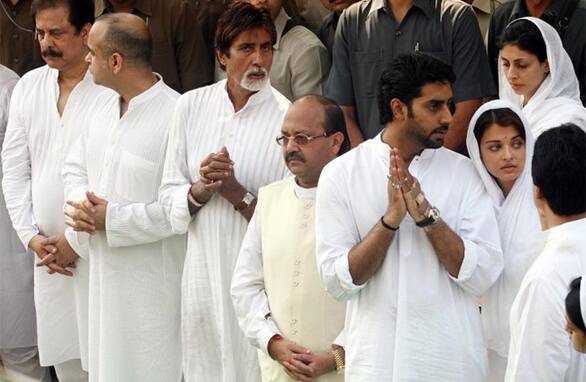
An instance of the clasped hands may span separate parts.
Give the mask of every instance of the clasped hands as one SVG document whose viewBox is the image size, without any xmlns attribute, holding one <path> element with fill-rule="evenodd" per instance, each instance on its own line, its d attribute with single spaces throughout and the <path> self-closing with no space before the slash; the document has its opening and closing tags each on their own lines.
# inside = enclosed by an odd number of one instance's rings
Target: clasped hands
<svg viewBox="0 0 586 382">
<path fill-rule="evenodd" d="M 195 198 L 197 202 L 204 204 L 210 200 L 214 193 L 219 193 L 223 196 L 227 193 L 237 190 L 241 187 L 234 175 L 234 163 L 231 159 L 227 149 L 224 145 L 218 153 L 211 153 L 201 162 L 199 172 L 199 180 L 192 185 L 191 193 Z"/>
<path fill-rule="evenodd" d="M 320 376 L 329 372 L 336 370 L 336 365 L 332 354 L 328 352 L 313 352 L 308 349 L 289 340 L 282 338 L 270 344 L 269 354 L 282 365 L 285 373 L 294 380 L 305 382 L 312 382 Z"/>
<path fill-rule="evenodd" d="M 65 215 L 70 219 L 65 223 L 76 231 L 81 232 L 86 232 L 93 235 L 99 230 L 105 230 L 105 224 L 108 201 L 97 196 L 92 192 L 88 191 L 86 194 L 86 198 L 78 201 L 67 200 L 67 204 L 73 208 L 71 211 L 64 211 Z"/>
<path fill-rule="evenodd" d="M 393 227 L 398 227 L 408 212 L 416 223 L 421 221 L 427 218 L 428 211 L 431 206 L 421 189 L 420 183 L 409 171 L 407 166 L 401 157 L 397 148 L 391 148 L 390 155 L 390 164 L 387 188 L 388 193 L 389 205 L 384 216 L 385 223 Z"/>
<path fill-rule="evenodd" d="M 58 273 L 67 276 L 73 276 L 73 273 L 66 268 L 75 268 L 75 263 L 78 257 L 67 241 L 64 234 L 56 235 L 48 237 L 38 234 L 31 239 L 29 243 L 29 247 L 37 256 L 41 260 L 35 265 L 40 266 L 45 266 L 49 269 L 46 271 L 50 274 Z"/>
</svg>

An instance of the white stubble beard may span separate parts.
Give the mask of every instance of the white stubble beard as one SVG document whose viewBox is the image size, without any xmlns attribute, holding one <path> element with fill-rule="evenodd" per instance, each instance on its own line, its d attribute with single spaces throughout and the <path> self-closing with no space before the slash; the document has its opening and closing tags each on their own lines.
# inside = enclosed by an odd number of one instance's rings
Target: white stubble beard
<svg viewBox="0 0 586 382">
<path fill-rule="evenodd" d="M 252 92 L 256 92 L 261 90 L 266 84 L 269 78 L 268 73 L 266 69 L 262 67 L 257 67 L 255 68 L 251 68 L 246 71 L 243 76 L 240 82 L 240 86 L 245 89 Z M 253 80 L 249 78 L 249 75 L 255 73 L 263 73 L 264 75 L 263 80 Z"/>
</svg>

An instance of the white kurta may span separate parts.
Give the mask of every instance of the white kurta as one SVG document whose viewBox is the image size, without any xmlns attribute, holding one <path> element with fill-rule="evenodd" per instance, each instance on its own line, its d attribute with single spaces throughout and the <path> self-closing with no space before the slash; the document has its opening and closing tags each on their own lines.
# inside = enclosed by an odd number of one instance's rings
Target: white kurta
<svg viewBox="0 0 586 382">
<path fill-rule="evenodd" d="M 499 54 L 499 98 L 509 101 L 519 107 L 523 107 L 523 112 L 528 121 L 534 136 L 537 137 L 546 130 L 559 126 L 564 123 L 574 123 L 586 131 L 586 111 L 581 102 L 578 80 L 571 60 L 563 45 L 557 30 L 543 20 L 532 17 L 526 17 L 512 21 L 525 20 L 532 22 L 538 27 L 545 42 L 547 56 L 550 72 L 527 103 L 522 96 L 516 94 L 508 82 L 504 73 L 501 59 Z"/>
<path fill-rule="evenodd" d="M 564 330 L 565 324 L 565 300 L 572 280 L 586 273 L 586 218 L 554 227 L 544 232 L 547 237 L 544 249 L 527 273 L 513 304 L 510 317 L 511 339 L 509 350 L 509 359 L 505 381 L 510 382 L 577 382 L 586 380 L 586 356 L 575 351 L 568 333 Z"/>
<path fill-rule="evenodd" d="M 329 351 L 344 327 L 345 304 L 335 300 L 323 289 L 316 265 L 315 246 L 314 205 L 316 188 L 306 189 L 295 184 L 296 179 L 292 176 L 262 188 L 259 193 L 258 203 L 244 238 L 234 273 L 231 291 L 240 326 L 253 345 L 260 349 L 259 360 L 264 382 L 288 382 L 293 380 L 283 371 L 283 366 L 269 357 L 267 345 L 271 337 L 277 333 L 315 352 Z M 335 372 L 331 372 L 315 380 L 319 382 L 343 382 L 343 377 Z"/>
<path fill-rule="evenodd" d="M 185 236 L 174 236 L 162 205 L 157 201 L 160 182 L 162 177 L 168 133 L 175 105 L 179 94 L 160 81 L 131 100 L 125 114 L 121 118 L 119 95 L 109 91 L 96 100 L 88 130 L 67 158 L 63 167 L 64 184 L 69 199 L 80 199 L 88 189 L 107 200 L 106 229 L 89 238 L 90 275 L 89 294 L 89 369 L 90 381 L 164 381 L 181 381 L 180 302 L 180 282 L 185 252 Z"/>
<path fill-rule="evenodd" d="M 533 155 L 534 139 L 530 128 L 521 110 L 507 101 L 496 100 L 487 103 L 477 110 L 470 123 L 466 142 L 470 157 L 489 195 L 496 213 L 504 261 L 504 269 L 497 281 L 481 298 L 482 312 L 481 316 L 487 345 L 489 352 L 489 362 L 490 380 L 502 382 L 505 372 L 509 341 L 509 319 L 511 306 L 527 271 L 543 248 L 543 243 L 538 212 L 533 199 L 533 185 L 531 177 L 531 163 Z M 478 119 L 488 110 L 506 108 L 517 114 L 523 122 L 525 133 L 525 167 L 506 197 L 493 176 L 488 172 L 482 160 L 478 142 L 474 133 L 474 128 Z"/>
<path fill-rule="evenodd" d="M 230 284 L 238 252 L 248 224 L 247 220 L 227 201 L 216 194 L 192 219 L 188 211 L 187 194 L 191 183 L 199 179 L 199 164 L 209 153 L 218 152 L 225 144 L 233 161 L 235 177 L 246 189 L 256 195 L 259 188 L 284 177 L 287 171 L 275 138 L 279 135 L 282 122 L 289 103 L 283 96 L 268 85 L 250 98 L 244 108 L 235 113 L 226 89 L 226 80 L 216 84 L 188 92 L 179 99 L 169 140 L 161 197 L 170 214 L 171 224 L 176 233 L 188 232 L 188 246 L 182 282 L 182 323 L 183 365 L 186 381 L 243 382 L 258 382 L 260 376 L 254 348 L 248 343 L 239 328 L 230 296 Z"/>
<path fill-rule="evenodd" d="M 7 211 L 1 185 L 0 187 L 0 337 L 0 349 L 6 349 L 36 346 L 36 330 L 33 287 L 33 269 L 34 259 L 32 254 L 26 251 L 13 228 Z M 6 126 L 8 117 L 10 98 L 13 89 L 19 79 L 18 75 L 0 64 L 0 148 L 4 140 Z M 0 160 L 0 180 L 2 179 L 1 158 Z"/>
<path fill-rule="evenodd" d="M 61 173 L 62 162 L 75 141 L 84 132 L 91 102 L 105 89 L 94 84 L 89 71 L 85 77 L 71 92 L 62 115 L 58 113 L 57 105 L 59 94 L 58 71 L 45 66 L 26 73 L 14 89 L 11 102 L 9 121 L 2 153 L 4 177 L 2 182 L 8 210 L 15 229 L 23 245 L 27 247 L 31 238 L 38 234 L 49 236 L 64 233 L 66 226 L 63 212 L 64 194 Z M 39 354 L 41 365 L 46 366 L 80 358 L 85 369 L 87 358 L 87 301 L 88 263 L 80 258 L 73 278 L 57 274 L 49 275 L 44 267 L 35 267 L 34 283 Z M 76 247 L 71 243 L 81 256 L 84 249 Z"/>
<path fill-rule="evenodd" d="M 491 203 L 469 159 L 443 148 L 423 151 L 421 156 L 415 157 L 409 167 L 410 172 L 419 180 L 428 200 L 440 210 L 442 219 L 463 239 L 465 252 L 458 278 L 451 277 L 440 262 L 425 232 L 407 215 L 401 224 L 379 270 L 362 286 L 353 284 L 348 265 L 348 252 L 364 238 L 385 212 L 388 205 L 387 187 L 389 170 L 389 146 L 383 142 L 380 134 L 325 166 L 319 181 L 316 206 L 317 259 L 322 279 L 328 291 L 337 298 L 348 300 L 345 328 L 346 342 L 346 381 L 427 381 L 473 382 L 486 380 L 486 352 L 482 335 L 477 298 L 493 284 L 502 270 L 502 254 L 500 250 L 498 229 Z"/>
</svg>

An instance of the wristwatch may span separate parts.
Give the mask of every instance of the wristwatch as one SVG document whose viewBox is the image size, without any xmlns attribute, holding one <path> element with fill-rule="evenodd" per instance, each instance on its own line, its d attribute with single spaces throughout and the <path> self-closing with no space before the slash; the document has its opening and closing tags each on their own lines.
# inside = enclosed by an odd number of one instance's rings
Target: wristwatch
<svg viewBox="0 0 586 382">
<path fill-rule="evenodd" d="M 252 193 L 248 192 L 246 192 L 242 199 L 239 203 L 234 206 L 235 211 L 241 211 L 249 207 L 253 202 L 256 198 Z"/>
<path fill-rule="evenodd" d="M 416 223 L 417 226 L 422 228 L 435 224 L 440 218 L 440 210 L 435 207 L 430 207 L 426 213 L 426 217 L 422 220 Z"/>
</svg>

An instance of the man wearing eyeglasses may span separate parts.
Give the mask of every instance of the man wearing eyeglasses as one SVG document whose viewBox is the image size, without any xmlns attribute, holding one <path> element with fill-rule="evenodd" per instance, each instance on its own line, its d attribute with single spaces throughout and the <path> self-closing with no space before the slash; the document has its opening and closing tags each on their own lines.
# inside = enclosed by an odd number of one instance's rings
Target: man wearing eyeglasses
<svg viewBox="0 0 586 382">
<path fill-rule="evenodd" d="M 282 146 L 284 161 L 293 175 L 260 189 L 257 205 L 242 245 L 233 277 L 231 291 L 240 326 L 251 343 L 260 350 L 258 354 L 263 380 L 280 382 L 295 380 L 342 381 L 343 377 L 334 371 L 343 371 L 344 352 L 342 347 L 334 344 L 344 325 L 345 306 L 328 295 L 321 285 L 315 259 L 314 202 L 320 174 L 325 165 L 350 148 L 343 113 L 337 104 L 321 96 L 306 96 L 296 101 L 287 112 L 277 143 Z"/>
</svg>

